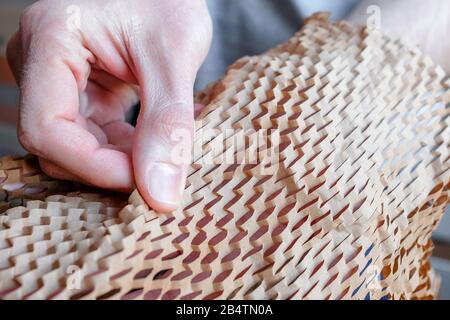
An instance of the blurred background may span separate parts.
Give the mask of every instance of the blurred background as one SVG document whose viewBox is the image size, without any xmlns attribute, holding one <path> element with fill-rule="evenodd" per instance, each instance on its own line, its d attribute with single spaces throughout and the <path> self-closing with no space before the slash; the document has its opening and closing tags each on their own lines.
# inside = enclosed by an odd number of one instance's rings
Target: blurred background
<svg viewBox="0 0 450 320">
<path fill-rule="evenodd" d="M 1 0 L 0 5 L 0 156 L 9 155 L 19 155 L 26 154 L 16 138 L 16 127 L 18 119 L 18 111 L 19 93 L 14 80 L 10 72 L 6 61 L 5 54 L 6 45 L 8 40 L 18 27 L 18 22 L 22 11 L 25 7 L 33 2 L 33 0 Z M 434 240 L 436 248 L 432 260 L 433 265 L 437 272 L 441 275 L 442 281 L 440 299 L 450 299 L 450 208 L 449 206 L 443 220 L 440 224 L 434 235 Z M 240 56 L 231 57 L 231 61 L 222 61 L 222 65 L 215 67 L 214 64 L 212 73 L 220 75 L 226 65 Z M 276 34 L 274 37 L 275 44 L 264 44 L 267 48 L 261 48 L 261 51 L 266 49 L 290 36 L 291 35 Z M 215 19 L 214 10 L 211 10 L 215 30 L 223 29 L 224 25 L 217 25 L 222 22 Z M 214 6 L 213 1 L 220 1 L 218 0 L 210 0 L 207 5 Z M 334 13 L 335 18 L 340 18 L 339 13 Z M 217 50 L 218 47 L 213 44 L 212 50 Z M 327 9 L 325 4 L 320 9 Z M 308 9 L 308 4 L 302 7 Z M 312 12 L 306 12 L 305 15 L 309 15 Z M 255 52 L 247 52 L 247 54 L 252 54 Z M 349 0 L 352 4 L 355 0 Z M 276 33 L 276 29 L 271 31 Z"/>
</svg>

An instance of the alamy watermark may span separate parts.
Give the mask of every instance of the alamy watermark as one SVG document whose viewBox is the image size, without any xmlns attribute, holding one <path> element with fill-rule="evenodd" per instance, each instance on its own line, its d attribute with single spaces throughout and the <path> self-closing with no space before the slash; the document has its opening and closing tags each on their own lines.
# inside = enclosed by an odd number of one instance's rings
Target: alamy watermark
<svg viewBox="0 0 450 320">
<path fill-rule="evenodd" d="M 81 10 L 80 6 L 72 4 L 73 5 L 69 5 L 66 9 L 66 13 L 68 16 L 66 20 L 66 27 L 67 27 L 69 31 L 75 31 L 80 29 L 81 27 Z"/>
<path fill-rule="evenodd" d="M 81 289 L 82 279 L 82 274 L 81 270 L 78 266 L 74 265 L 71 265 L 67 267 L 66 272 L 68 275 L 66 279 L 66 288 L 70 290 L 79 290 Z"/>
<path fill-rule="evenodd" d="M 375 5 L 369 5 L 366 10 L 367 18 L 366 23 L 367 29 L 371 32 L 379 32 L 381 29 L 381 9 L 379 6 Z"/>
</svg>

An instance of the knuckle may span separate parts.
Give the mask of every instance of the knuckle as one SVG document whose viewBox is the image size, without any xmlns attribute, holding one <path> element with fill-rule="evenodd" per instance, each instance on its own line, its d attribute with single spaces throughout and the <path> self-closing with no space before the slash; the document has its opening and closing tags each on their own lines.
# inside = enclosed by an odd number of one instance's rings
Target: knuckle
<svg viewBox="0 0 450 320">
<path fill-rule="evenodd" d="M 40 168 L 44 173 L 46 175 L 49 177 L 57 179 L 66 179 L 66 177 L 61 170 L 61 169 L 54 164 L 48 160 L 44 158 L 38 157 L 39 166 Z"/>
<path fill-rule="evenodd" d="M 19 22 L 19 31 L 25 42 L 30 41 L 30 39 L 37 36 L 40 40 L 43 36 L 47 42 L 48 39 L 62 37 L 64 34 L 64 27 L 67 19 L 65 13 L 66 3 L 62 1 L 48 0 L 40 0 L 25 8 L 21 15 Z M 59 32 L 55 32 L 55 30 L 59 30 Z"/>
</svg>

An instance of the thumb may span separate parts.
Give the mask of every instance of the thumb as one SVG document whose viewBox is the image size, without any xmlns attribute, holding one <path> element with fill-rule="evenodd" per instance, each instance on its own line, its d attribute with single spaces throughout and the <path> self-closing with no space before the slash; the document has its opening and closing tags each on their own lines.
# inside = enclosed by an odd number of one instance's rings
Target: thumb
<svg viewBox="0 0 450 320">
<path fill-rule="evenodd" d="M 194 114 L 193 91 L 196 74 L 207 54 L 211 38 L 211 24 L 205 3 L 196 1 L 180 1 L 179 5 L 185 5 L 190 8 L 182 15 L 170 13 L 162 24 L 166 27 L 159 28 L 157 33 L 148 32 L 144 34 L 135 31 L 134 41 L 130 41 L 130 51 L 135 74 L 140 86 L 141 109 L 135 131 L 133 145 L 133 165 L 136 184 L 143 198 L 154 210 L 165 212 L 175 210 L 180 204 L 185 186 L 188 166 L 190 166 L 194 131 Z M 149 30 L 153 30 L 150 25 Z"/>
<path fill-rule="evenodd" d="M 165 76 L 163 81 L 159 76 L 158 85 L 151 81 L 145 81 L 141 93 L 141 103 L 142 107 L 138 119 L 133 144 L 133 164 L 136 184 L 140 193 L 146 201 L 154 210 L 164 212 L 176 210 L 182 199 L 182 195 L 186 182 L 187 169 L 191 162 L 191 154 L 194 126 L 193 82 L 188 81 L 180 83 L 181 78 Z"/>
</svg>

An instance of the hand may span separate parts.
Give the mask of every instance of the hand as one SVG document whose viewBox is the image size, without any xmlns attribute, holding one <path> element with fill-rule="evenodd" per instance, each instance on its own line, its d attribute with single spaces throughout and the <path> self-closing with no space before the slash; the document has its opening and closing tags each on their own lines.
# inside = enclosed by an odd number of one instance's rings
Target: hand
<svg viewBox="0 0 450 320">
<path fill-rule="evenodd" d="M 10 41 L 7 50 L 8 61 L 20 86 L 21 96 L 18 135 L 20 143 L 29 151 L 37 155 L 42 169 L 52 177 L 79 181 L 99 187 L 131 192 L 135 185 L 149 205 L 157 211 L 173 211 L 179 204 L 185 184 L 194 127 L 193 86 L 196 74 L 208 51 L 212 32 L 211 21 L 204 1 L 168 0 L 42 0 L 27 8 L 21 17 L 20 28 Z M 125 112 L 141 99 L 141 109 L 135 129 L 125 121 Z M 179 148 L 180 138 L 187 149 L 181 157 L 174 148 Z"/>
<path fill-rule="evenodd" d="M 346 20 L 356 24 L 365 24 L 372 13 L 367 12 L 368 8 L 376 6 L 378 10 L 380 26 L 379 27 L 380 31 L 392 37 L 401 39 L 410 45 L 418 45 L 423 52 L 431 57 L 435 63 L 439 64 L 447 74 L 450 73 L 450 43 L 446 40 L 450 30 L 450 1 L 446 0 L 435 0 L 431 1 L 415 0 L 362 0 L 356 7 Z"/>
</svg>

